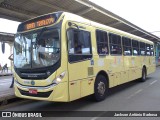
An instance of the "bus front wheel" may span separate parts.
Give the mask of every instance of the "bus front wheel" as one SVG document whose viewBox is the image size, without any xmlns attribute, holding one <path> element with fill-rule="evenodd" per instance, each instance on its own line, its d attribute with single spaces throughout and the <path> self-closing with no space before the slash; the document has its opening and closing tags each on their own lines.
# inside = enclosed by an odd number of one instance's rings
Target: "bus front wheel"
<svg viewBox="0 0 160 120">
<path fill-rule="evenodd" d="M 108 91 L 108 88 L 107 81 L 106 77 L 102 75 L 98 75 L 95 82 L 94 89 L 94 99 L 97 101 L 101 101 L 105 99 L 107 95 Z"/>
</svg>

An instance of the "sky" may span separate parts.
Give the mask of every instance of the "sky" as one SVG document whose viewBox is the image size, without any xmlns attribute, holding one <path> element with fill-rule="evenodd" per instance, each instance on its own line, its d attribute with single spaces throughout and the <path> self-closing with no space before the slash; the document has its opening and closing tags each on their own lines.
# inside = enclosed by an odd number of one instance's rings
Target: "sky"
<svg viewBox="0 0 160 120">
<path fill-rule="evenodd" d="M 16 33 L 18 25 L 19 25 L 19 22 L 9 20 L 1 18 L 0 19 L 0 32 L 14 33 Z"/>
<path fill-rule="evenodd" d="M 156 35 L 160 37 L 160 32 L 153 32 L 156 31 L 160 31 L 160 0 L 89 0 L 91 1 L 106 9 L 123 18 L 141 28 Z M 15 33 L 16 33 L 19 22 L 8 20 L 0 18 L 0 32 Z M 6 59 L 9 64 L 8 57 L 8 53 L 4 55 L 0 51 L 0 62 L 2 65 L 5 64 L 5 61 Z M 6 46 L 6 48 L 10 47 L 8 46 Z M 3 61 L 1 58 L 4 58 Z"/>
</svg>

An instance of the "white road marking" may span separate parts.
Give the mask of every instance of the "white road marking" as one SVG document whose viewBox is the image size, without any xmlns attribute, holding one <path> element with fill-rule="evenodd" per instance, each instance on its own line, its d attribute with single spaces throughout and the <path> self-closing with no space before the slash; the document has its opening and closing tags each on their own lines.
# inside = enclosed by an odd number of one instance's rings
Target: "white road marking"
<svg viewBox="0 0 160 120">
<path fill-rule="evenodd" d="M 159 80 L 156 80 L 152 82 L 149 84 L 152 85 L 158 81 Z"/>
<path fill-rule="evenodd" d="M 141 92 L 143 90 L 141 89 L 135 92 L 135 94 L 137 94 Z"/>
<path fill-rule="evenodd" d="M 138 90 L 132 94 L 128 97 L 126 98 L 129 99 L 142 91 L 144 89 L 140 89 Z"/>
</svg>

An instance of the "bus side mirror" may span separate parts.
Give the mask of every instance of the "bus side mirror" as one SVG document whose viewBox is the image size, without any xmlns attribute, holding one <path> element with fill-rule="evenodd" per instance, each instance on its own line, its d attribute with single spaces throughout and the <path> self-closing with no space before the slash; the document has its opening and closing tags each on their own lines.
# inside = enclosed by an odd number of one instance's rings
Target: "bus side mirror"
<svg viewBox="0 0 160 120">
<path fill-rule="evenodd" d="M 71 28 L 72 24 L 71 22 L 70 22 L 68 22 L 68 26 L 70 26 Z"/>
</svg>

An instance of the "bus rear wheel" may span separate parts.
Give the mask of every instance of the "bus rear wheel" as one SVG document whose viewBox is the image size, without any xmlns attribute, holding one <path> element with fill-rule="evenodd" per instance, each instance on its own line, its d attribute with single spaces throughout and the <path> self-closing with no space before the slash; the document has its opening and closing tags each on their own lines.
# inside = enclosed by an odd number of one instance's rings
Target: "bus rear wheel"
<svg viewBox="0 0 160 120">
<path fill-rule="evenodd" d="M 106 98 L 108 91 L 109 87 L 108 89 L 107 81 L 106 77 L 102 75 L 98 75 L 95 82 L 94 89 L 94 96 L 93 96 L 95 100 L 99 102 L 100 101 L 104 100 Z"/>
<path fill-rule="evenodd" d="M 143 82 L 147 81 L 146 80 L 147 73 L 145 68 L 142 69 L 142 74 L 141 81 Z"/>
</svg>

